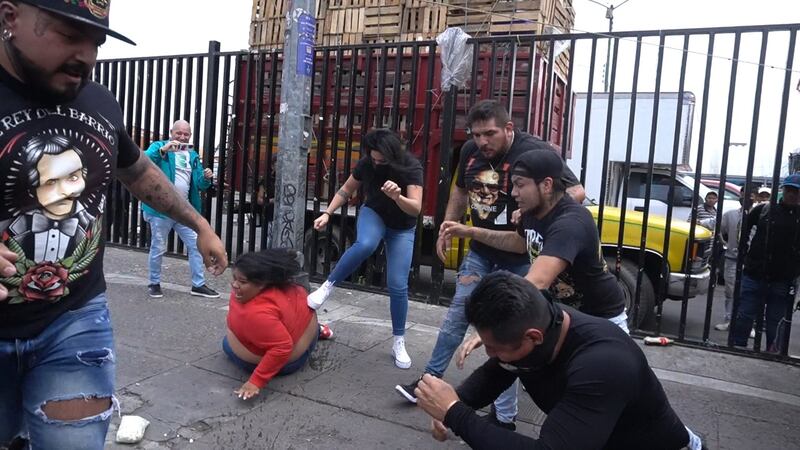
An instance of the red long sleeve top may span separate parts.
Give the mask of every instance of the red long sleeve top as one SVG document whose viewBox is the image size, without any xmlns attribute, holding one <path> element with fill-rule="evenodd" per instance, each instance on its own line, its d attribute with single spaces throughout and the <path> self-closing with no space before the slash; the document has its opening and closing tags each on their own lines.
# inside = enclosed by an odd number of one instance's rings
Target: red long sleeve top
<svg viewBox="0 0 800 450">
<path fill-rule="evenodd" d="M 288 362 L 295 342 L 302 336 L 314 312 L 306 305 L 307 292 L 302 286 L 291 284 L 279 287 L 269 287 L 246 303 L 239 303 L 231 293 L 227 321 L 228 327 L 245 347 L 251 352 L 263 356 L 248 381 L 261 389 Z"/>
</svg>

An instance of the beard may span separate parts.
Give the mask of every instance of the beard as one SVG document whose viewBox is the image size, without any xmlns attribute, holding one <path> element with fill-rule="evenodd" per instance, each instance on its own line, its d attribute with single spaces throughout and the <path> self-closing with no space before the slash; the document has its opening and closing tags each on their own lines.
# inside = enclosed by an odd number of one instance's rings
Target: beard
<svg viewBox="0 0 800 450">
<path fill-rule="evenodd" d="M 91 68 L 79 62 L 65 63 L 54 71 L 49 72 L 25 56 L 10 40 L 6 45 L 6 49 L 13 66 L 23 81 L 37 98 L 47 103 L 58 104 L 74 100 L 87 83 Z M 68 85 L 62 89 L 55 89 L 51 83 L 51 78 L 61 71 L 72 74 L 80 74 L 81 82 L 76 85 Z"/>
</svg>

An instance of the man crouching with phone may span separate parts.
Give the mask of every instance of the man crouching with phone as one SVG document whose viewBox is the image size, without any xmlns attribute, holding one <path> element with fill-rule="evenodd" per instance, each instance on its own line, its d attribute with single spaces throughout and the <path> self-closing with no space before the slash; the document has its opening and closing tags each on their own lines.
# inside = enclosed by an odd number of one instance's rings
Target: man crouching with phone
<svg viewBox="0 0 800 450">
<path fill-rule="evenodd" d="M 180 195 L 188 201 L 202 215 L 201 190 L 205 190 L 211 186 L 213 175 L 212 169 L 203 168 L 201 159 L 189 141 L 192 134 L 190 124 L 184 120 L 177 120 L 170 129 L 170 140 L 153 142 L 145 153 L 166 175 Z M 143 218 L 151 225 L 151 242 L 149 254 L 149 279 L 148 292 L 150 297 L 159 298 L 164 296 L 160 286 L 161 266 L 162 257 L 167 250 L 167 241 L 170 232 L 173 228 L 187 248 L 192 280 L 191 295 L 216 298 L 221 295 L 206 285 L 202 257 L 198 250 L 196 241 L 197 235 L 193 230 L 159 213 L 149 205 L 142 203 Z"/>
</svg>

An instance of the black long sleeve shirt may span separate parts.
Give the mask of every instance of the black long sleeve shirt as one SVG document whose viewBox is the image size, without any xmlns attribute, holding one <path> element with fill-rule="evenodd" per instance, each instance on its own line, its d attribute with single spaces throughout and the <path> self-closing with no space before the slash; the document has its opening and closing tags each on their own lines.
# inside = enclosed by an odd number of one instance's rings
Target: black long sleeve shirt
<svg viewBox="0 0 800 450">
<path fill-rule="evenodd" d="M 630 449 L 677 450 L 687 445 L 689 437 L 685 427 L 671 407 L 660 383 L 650 368 L 642 351 L 633 340 L 610 321 L 589 316 L 566 307 L 571 319 L 568 334 L 556 359 L 542 370 L 535 372 L 514 372 L 504 369 L 496 358 L 491 359 L 473 373 L 457 390 L 460 400 L 448 410 L 444 424 L 474 449 L 610 449 L 621 450 Z M 494 426 L 479 418 L 473 410 L 487 406 L 518 377 L 539 408 L 548 414 L 537 439 Z"/>
<path fill-rule="evenodd" d="M 767 204 L 758 205 L 747 215 L 741 231 L 744 236 L 750 236 L 752 228 L 755 227 L 755 231 L 746 253 L 744 271 L 748 275 L 755 278 L 773 281 L 787 281 L 795 279 L 800 273 L 800 206 L 790 206 L 779 203 L 772 207 Z"/>
</svg>

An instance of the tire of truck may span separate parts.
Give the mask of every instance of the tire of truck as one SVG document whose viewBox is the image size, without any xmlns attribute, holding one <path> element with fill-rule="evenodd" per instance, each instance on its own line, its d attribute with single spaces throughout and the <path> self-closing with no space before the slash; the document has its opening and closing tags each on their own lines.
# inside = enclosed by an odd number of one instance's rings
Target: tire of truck
<svg viewBox="0 0 800 450">
<path fill-rule="evenodd" d="M 317 244 L 316 249 L 316 268 L 315 273 L 319 275 L 323 274 L 326 254 L 326 247 L 331 246 L 330 253 L 330 268 L 332 269 L 347 247 L 347 242 L 342 242 L 340 238 L 342 234 L 339 226 L 333 224 L 330 235 L 330 243 L 328 239 L 328 234 L 324 231 L 317 233 L 316 240 L 314 237 L 314 231 L 312 227 L 305 231 L 304 247 L 305 267 L 307 272 L 311 273 L 312 253 L 314 240 Z"/>
<path fill-rule="evenodd" d="M 638 270 L 636 264 L 626 259 L 622 259 L 618 281 L 623 293 L 625 300 L 625 305 L 628 317 L 628 326 L 631 331 L 638 329 L 644 329 L 651 328 L 654 317 L 655 299 L 655 291 L 651 281 L 647 274 L 643 274 L 640 289 L 640 295 L 639 312 L 634 324 L 633 310 L 635 303 L 635 297 L 637 277 Z M 614 274 L 615 259 L 611 257 L 606 259 L 610 271 Z"/>
</svg>

